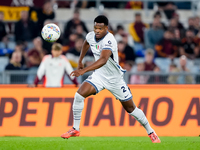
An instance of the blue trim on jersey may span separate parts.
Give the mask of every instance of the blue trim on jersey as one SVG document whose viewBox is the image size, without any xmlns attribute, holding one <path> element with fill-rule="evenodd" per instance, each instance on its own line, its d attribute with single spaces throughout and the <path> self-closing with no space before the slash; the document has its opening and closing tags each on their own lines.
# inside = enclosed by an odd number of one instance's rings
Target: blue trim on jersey
<svg viewBox="0 0 200 150">
<path fill-rule="evenodd" d="M 126 72 L 126 70 L 122 70 L 120 66 L 116 63 L 117 67 L 124 73 Z"/>
<path fill-rule="evenodd" d="M 112 49 L 110 48 L 104 48 L 101 50 L 111 50 L 112 52 Z"/>
<path fill-rule="evenodd" d="M 91 81 L 85 80 L 85 82 L 87 82 L 93 86 L 95 89 L 97 94 L 99 92 L 97 88 Z"/>
<path fill-rule="evenodd" d="M 132 100 L 132 96 L 124 100 L 119 100 L 123 102 L 130 100 L 131 98 Z"/>
<path fill-rule="evenodd" d="M 104 39 L 104 37 L 110 32 L 106 32 L 108 33 L 103 37 L 97 41 L 96 41 L 95 34 L 94 37 L 95 42 L 100 42 L 100 41 Z"/>
</svg>

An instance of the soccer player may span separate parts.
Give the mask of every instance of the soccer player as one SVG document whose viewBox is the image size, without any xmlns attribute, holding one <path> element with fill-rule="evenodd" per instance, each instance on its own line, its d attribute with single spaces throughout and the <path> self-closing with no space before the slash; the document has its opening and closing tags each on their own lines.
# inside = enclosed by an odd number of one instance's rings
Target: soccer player
<svg viewBox="0 0 200 150">
<path fill-rule="evenodd" d="M 132 95 L 128 87 L 123 78 L 123 74 L 126 72 L 118 65 L 118 52 L 117 43 L 113 35 L 108 32 L 108 20 L 105 16 L 101 15 L 94 18 L 94 31 L 90 32 L 86 35 L 86 40 L 84 41 L 79 60 L 78 70 L 73 71 L 70 75 L 78 77 L 89 71 L 95 70 L 92 75 L 87 78 L 82 84 L 79 88 L 75 95 L 73 106 L 74 125 L 69 131 L 61 135 L 62 138 L 68 138 L 81 135 L 79 129 L 81 116 L 84 105 L 84 99 L 89 96 L 97 93 L 104 89 L 109 90 L 121 103 L 123 107 L 131 116 L 135 117 L 135 119 L 141 123 L 146 130 L 148 135 L 151 139 L 153 143 L 161 143 L 159 138 L 151 127 L 149 123 L 142 110 L 136 107 L 132 99 Z M 90 46 L 95 58 L 95 62 L 91 65 L 87 67 L 83 68 L 82 61 L 85 55 Z"/>
<path fill-rule="evenodd" d="M 30 86 L 33 87 L 37 86 L 38 82 L 44 77 L 43 87 L 62 87 L 64 79 L 65 71 L 69 76 L 73 69 L 70 63 L 67 58 L 63 55 L 61 55 L 62 53 L 62 45 L 58 43 L 54 43 L 52 46 L 51 54 L 44 56 L 44 57 L 39 67 L 37 72 L 37 76 L 35 80 L 33 85 Z M 70 76 L 71 81 L 77 86 L 79 84 L 74 76 Z"/>
</svg>

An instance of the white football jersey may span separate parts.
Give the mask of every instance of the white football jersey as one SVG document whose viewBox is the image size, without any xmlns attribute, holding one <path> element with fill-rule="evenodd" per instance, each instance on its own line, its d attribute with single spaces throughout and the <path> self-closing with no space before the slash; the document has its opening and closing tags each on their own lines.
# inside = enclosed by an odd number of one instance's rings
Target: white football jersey
<svg viewBox="0 0 200 150">
<path fill-rule="evenodd" d="M 118 55 L 117 41 L 115 39 L 113 35 L 109 32 L 101 39 L 97 41 L 96 40 L 94 31 L 91 32 L 90 32 L 86 35 L 86 39 L 89 44 L 91 48 L 91 50 L 95 58 L 95 61 L 97 61 L 100 57 L 102 50 L 110 50 L 112 51 L 112 55 L 111 56 L 108 60 L 106 64 L 98 69 L 95 70 L 94 73 L 111 83 L 113 83 L 117 82 L 118 79 L 122 77 L 124 72 L 126 72 L 127 71 L 123 70 L 119 64 Z"/>
<path fill-rule="evenodd" d="M 69 75 L 73 70 L 72 66 L 71 65 L 67 59 L 64 55 L 60 55 L 59 57 L 52 57 L 52 55 L 45 55 L 38 69 L 37 74 L 39 80 L 41 80 L 44 75 L 45 77 L 44 86 L 47 87 L 61 87 L 63 84 L 63 80 L 65 72 Z M 73 80 L 75 78 L 74 76 L 70 76 L 71 79 Z"/>
</svg>

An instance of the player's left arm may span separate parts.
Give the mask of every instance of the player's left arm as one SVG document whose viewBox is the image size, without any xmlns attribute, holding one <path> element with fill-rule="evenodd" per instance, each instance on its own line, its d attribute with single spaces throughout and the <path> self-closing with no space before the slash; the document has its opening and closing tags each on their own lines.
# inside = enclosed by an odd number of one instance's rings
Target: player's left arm
<svg viewBox="0 0 200 150">
<path fill-rule="evenodd" d="M 102 51 L 99 59 L 91 65 L 87 67 L 86 67 L 83 69 L 73 71 L 70 75 L 78 77 L 78 76 L 82 75 L 87 72 L 97 69 L 103 66 L 104 65 L 105 65 L 112 53 L 112 51 L 108 49 L 103 49 Z"/>
</svg>

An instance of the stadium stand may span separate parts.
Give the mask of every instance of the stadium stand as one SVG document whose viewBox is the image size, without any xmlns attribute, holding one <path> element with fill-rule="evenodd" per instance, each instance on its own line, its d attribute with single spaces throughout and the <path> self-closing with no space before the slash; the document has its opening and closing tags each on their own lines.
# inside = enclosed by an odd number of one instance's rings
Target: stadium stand
<svg viewBox="0 0 200 150">
<path fill-rule="evenodd" d="M 129 84 L 130 74 L 137 73 L 137 64 L 144 63 L 144 58 L 146 49 L 150 48 L 154 50 L 154 62 L 157 68 L 148 75 L 154 76 L 158 73 L 166 77 L 165 78 L 162 83 L 167 83 L 167 76 L 171 76 L 170 67 L 174 65 L 175 66 L 180 67 L 179 60 L 183 53 L 180 51 L 180 47 L 187 49 L 183 45 L 183 40 L 186 36 L 185 33 L 188 29 L 195 33 L 191 44 L 188 36 L 188 44 L 192 49 L 194 56 L 192 55 L 187 61 L 187 68 L 190 68 L 190 73 L 193 73 L 196 81 L 192 83 L 199 83 L 199 78 L 200 74 L 199 70 L 200 62 L 200 20 L 198 14 L 200 4 L 197 0 L 192 3 L 197 5 L 196 10 L 189 9 L 188 6 L 193 6 L 190 1 L 167 3 L 163 4 L 149 1 L 146 6 L 146 2 L 134 3 L 126 1 L 124 2 L 109 2 L 103 1 L 99 4 L 91 0 L 84 2 L 79 2 L 75 5 L 72 0 L 67 2 L 56 0 L 58 1 L 45 1 L 44 5 L 41 3 L 36 6 L 32 6 L 20 11 L 24 13 L 29 11 L 29 19 L 22 23 L 25 28 L 28 22 L 32 22 L 39 26 L 37 30 L 40 30 L 42 26 L 40 22 L 44 23 L 53 22 L 59 26 L 63 34 L 57 42 L 63 44 L 63 54 L 68 54 L 68 50 L 74 48 L 76 39 L 86 34 L 85 32 L 93 30 L 93 19 L 99 14 L 106 14 L 110 21 L 110 32 L 116 34 L 117 40 L 119 43 L 123 41 L 129 49 L 133 50 L 134 56 L 133 54 L 134 59 L 126 58 L 125 52 L 120 52 L 120 56 L 123 56 L 123 67 L 128 70 L 126 80 Z M 3 35 L 0 39 L 0 83 L 20 83 L 20 81 L 14 81 L 15 72 L 9 73 L 5 73 L 4 68 L 9 62 L 9 58 L 13 51 L 17 51 L 15 46 L 19 46 L 19 42 L 24 62 L 21 74 L 23 77 L 23 83 L 32 83 L 38 65 L 34 65 L 34 69 L 30 64 L 30 60 L 36 60 L 32 54 L 30 48 L 33 48 L 35 38 L 31 42 L 28 40 L 19 41 L 19 32 L 15 38 L 14 34 L 17 30 L 16 26 L 19 22 L 20 18 L 16 18 L 11 22 L 7 17 L 6 10 L 0 10 L 0 24 L 2 28 L 5 24 L 6 34 L 3 29 L 0 31 Z M 172 56 L 170 52 L 166 52 L 165 55 L 157 55 L 163 50 L 158 47 L 156 49 L 154 45 L 158 45 L 163 38 L 166 32 L 171 33 L 171 36 L 169 42 L 164 41 L 165 47 L 170 47 L 176 49 L 177 54 Z M 150 27 L 145 29 L 142 28 L 138 30 L 138 28 L 133 22 L 139 14 L 144 25 Z M 50 53 L 51 44 L 43 41 L 42 48 L 43 53 Z M 81 24 L 85 23 L 84 27 L 78 26 L 75 28 L 66 29 L 66 25 L 69 21 L 77 24 Z M 133 32 L 136 37 L 140 36 L 144 37 L 144 41 L 140 42 L 132 38 Z M 35 53 L 42 57 L 40 48 L 36 48 Z M 12 76 L 13 82 L 9 81 L 9 76 L 5 81 L 5 75 Z M 34 35 L 37 39 L 40 35 L 40 31 L 35 31 L 37 35 Z M 134 31 L 133 31 L 129 32 L 130 26 L 134 26 Z M 66 75 L 65 82 L 66 84 L 70 84 Z M 36 17 L 42 13 L 44 19 Z M 78 79 L 80 83 L 86 76 Z M 78 19 L 76 20 L 75 13 L 78 13 Z M 152 79 L 151 83 L 159 83 Z M 185 72 L 178 72 L 181 76 Z M 71 34 L 66 36 L 66 31 Z M 20 77 L 20 72 L 15 75 Z M 122 28 L 122 32 L 118 30 Z M 196 48 L 193 48 L 195 43 Z M 111 3 L 115 3 L 112 6 Z M 144 30 L 144 33 L 140 32 Z M 138 49 L 138 43 L 140 44 Z M 147 75 L 150 72 L 146 72 Z M 18 43 L 15 42 L 17 39 Z M 24 78 L 28 76 L 25 80 Z"/>
</svg>

